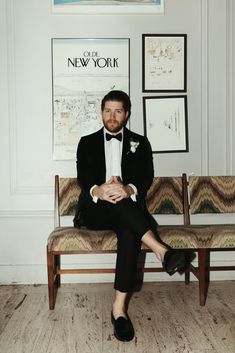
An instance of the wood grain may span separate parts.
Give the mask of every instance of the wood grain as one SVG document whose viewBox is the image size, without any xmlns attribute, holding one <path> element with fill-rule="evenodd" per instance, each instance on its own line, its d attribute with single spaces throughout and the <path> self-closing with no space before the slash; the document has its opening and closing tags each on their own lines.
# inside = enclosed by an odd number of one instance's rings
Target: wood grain
<svg viewBox="0 0 235 353">
<path fill-rule="evenodd" d="M 198 303 L 197 283 L 192 283 L 186 287 L 182 282 L 158 283 L 145 283 L 141 291 L 133 294 L 128 311 L 135 328 L 135 338 L 131 342 L 123 343 L 116 340 L 114 336 L 110 318 L 113 296 L 112 284 L 80 284 L 62 285 L 58 296 L 55 311 L 48 311 L 47 287 L 43 285 L 39 286 L 0 286 L 0 352 L 9 353 L 133 353 L 235 353 L 235 281 L 222 281 L 220 282 L 211 282 L 210 291 L 206 306 L 201 308 Z"/>
</svg>

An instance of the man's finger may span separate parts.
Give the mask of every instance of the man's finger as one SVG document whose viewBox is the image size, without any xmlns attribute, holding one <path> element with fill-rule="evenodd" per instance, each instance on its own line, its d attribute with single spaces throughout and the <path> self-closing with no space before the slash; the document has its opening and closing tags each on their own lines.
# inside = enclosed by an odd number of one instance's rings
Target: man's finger
<svg viewBox="0 0 235 353">
<path fill-rule="evenodd" d="M 107 181 L 106 182 L 105 184 L 110 184 L 114 182 L 113 177 L 114 176 L 110 177 L 111 178 Z"/>
</svg>

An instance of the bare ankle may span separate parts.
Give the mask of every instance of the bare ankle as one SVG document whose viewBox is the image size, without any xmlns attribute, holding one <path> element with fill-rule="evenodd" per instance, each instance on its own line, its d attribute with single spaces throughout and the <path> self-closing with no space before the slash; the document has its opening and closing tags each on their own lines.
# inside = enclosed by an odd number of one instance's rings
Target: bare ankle
<svg viewBox="0 0 235 353">
<path fill-rule="evenodd" d="M 163 262 L 166 251 L 167 253 L 167 248 L 164 247 L 160 250 L 162 251 L 156 251 L 155 254 L 159 260 L 159 261 Z"/>
<path fill-rule="evenodd" d="M 126 317 L 126 312 L 125 307 L 118 305 L 117 306 L 114 302 L 113 304 L 113 310 L 112 308 L 114 318 L 116 319 L 121 316 Z"/>
</svg>

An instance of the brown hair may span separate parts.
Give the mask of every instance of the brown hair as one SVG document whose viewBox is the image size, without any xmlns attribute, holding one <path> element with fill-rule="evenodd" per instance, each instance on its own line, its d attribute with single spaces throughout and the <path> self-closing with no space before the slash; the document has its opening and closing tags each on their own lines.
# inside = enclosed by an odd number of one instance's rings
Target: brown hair
<svg viewBox="0 0 235 353">
<path fill-rule="evenodd" d="M 103 112 L 105 105 L 105 103 L 108 101 L 116 101 L 121 102 L 123 103 L 123 107 L 125 111 L 125 112 L 129 112 L 128 117 L 130 116 L 131 112 L 131 102 L 129 97 L 128 94 L 123 91 L 119 90 L 113 90 L 111 91 L 105 95 L 101 102 L 101 109 Z"/>
</svg>

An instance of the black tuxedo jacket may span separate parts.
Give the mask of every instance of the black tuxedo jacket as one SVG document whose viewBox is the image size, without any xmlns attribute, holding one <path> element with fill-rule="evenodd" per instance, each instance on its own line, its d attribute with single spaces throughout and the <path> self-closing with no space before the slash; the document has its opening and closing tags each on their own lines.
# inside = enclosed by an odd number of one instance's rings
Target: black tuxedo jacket
<svg viewBox="0 0 235 353">
<path fill-rule="evenodd" d="M 151 185 L 154 174 L 153 169 L 152 152 L 150 144 L 147 138 L 133 132 L 126 128 L 124 128 L 123 135 L 123 145 L 121 166 L 122 174 L 122 180 L 125 185 L 131 183 L 135 185 L 138 191 L 137 202 L 141 205 L 145 205 L 145 198 L 147 191 Z M 104 183 L 106 178 L 105 153 L 104 148 L 104 133 L 103 128 L 94 133 L 81 138 L 77 150 L 77 174 L 78 182 L 82 190 L 79 202 L 80 208 L 93 202 L 90 193 L 90 188 L 94 185 L 100 185 Z M 140 142 L 134 153 L 130 149 L 131 141 Z"/>
</svg>

